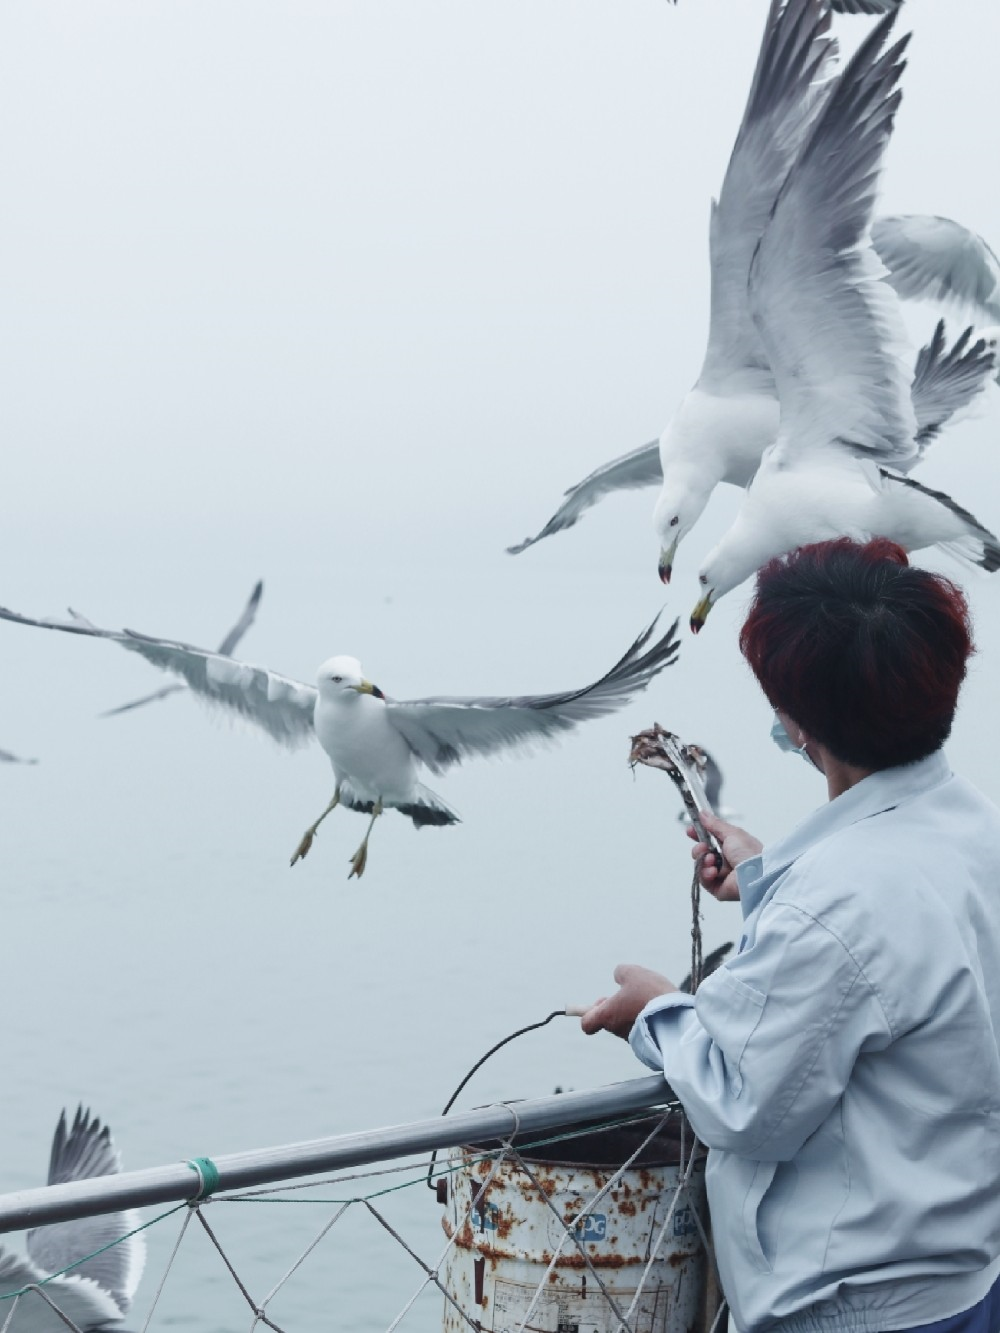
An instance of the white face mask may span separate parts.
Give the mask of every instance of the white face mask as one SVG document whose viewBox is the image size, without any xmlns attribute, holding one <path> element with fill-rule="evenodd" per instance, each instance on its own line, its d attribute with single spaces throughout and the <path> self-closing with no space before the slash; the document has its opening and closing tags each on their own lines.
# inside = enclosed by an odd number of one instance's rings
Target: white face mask
<svg viewBox="0 0 1000 1333">
<path fill-rule="evenodd" d="M 796 746 L 784 726 L 776 711 L 770 732 L 771 740 L 783 751 L 797 754 L 814 768 L 818 767 L 807 753 L 806 748 L 807 741 L 800 746 Z"/>
</svg>

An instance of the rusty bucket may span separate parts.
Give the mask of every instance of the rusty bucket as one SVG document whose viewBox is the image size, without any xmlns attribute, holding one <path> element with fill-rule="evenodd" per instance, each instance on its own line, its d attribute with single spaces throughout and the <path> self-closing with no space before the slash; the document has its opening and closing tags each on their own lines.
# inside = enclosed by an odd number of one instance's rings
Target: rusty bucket
<svg viewBox="0 0 1000 1333">
<path fill-rule="evenodd" d="M 613 1333 L 624 1325 L 632 1333 L 693 1333 L 704 1326 L 710 1281 L 704 1241 L 707 1221 L 703 1157 L 692 1165 L 684 1191 L 674 1200 L 682 1176 L 679 1123 L 667 1122 L 597 1203 L 590 1202 L 657 1126 L 658 1116 L 611 1130 L 584 1130 L 542 1148 L 517 1148 L 526 1166 L 509 1157 L 493 1172 L 500 1154 L 468 1146 L 453 1155 L 443 1227 L 454 1240 L 442 1269 L 443 1284 L 466 1317 L 445 1301 L 444 1333 L 474 1328 L 490 1333 L 545 1330 L 549 1333 Z M 566 1235 L 568 1225 L 580 1245 Z"/>
</svg>

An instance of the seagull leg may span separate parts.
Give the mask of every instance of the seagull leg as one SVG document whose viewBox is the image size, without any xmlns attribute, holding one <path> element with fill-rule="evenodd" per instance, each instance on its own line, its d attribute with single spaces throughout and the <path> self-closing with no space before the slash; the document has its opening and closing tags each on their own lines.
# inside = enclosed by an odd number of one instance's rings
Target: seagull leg
<svg viewBox="0 0 1000 1333">
<path fill-rule="evenodd" d="M 351 859 L 352 868 L 347 878 L 356 877 L 360 878 L 364 872 L 367 860 L 367 850 L 369 838 L 376 819 L 383 813 L 383 806 L 380 799 L 375 802 L 371 818 L 363 840 Z"/>
<path fill-rule="evenodd" d="M 336 808 L 340 801 L 340 788 L 338 784 L 332 799 L 321 815 L 305 832 L 290 862 L 292 866 L 299 860 L 304 858 L 308 854 L 319 826 L 326 817 L 330 813 Z"/>
</svg>

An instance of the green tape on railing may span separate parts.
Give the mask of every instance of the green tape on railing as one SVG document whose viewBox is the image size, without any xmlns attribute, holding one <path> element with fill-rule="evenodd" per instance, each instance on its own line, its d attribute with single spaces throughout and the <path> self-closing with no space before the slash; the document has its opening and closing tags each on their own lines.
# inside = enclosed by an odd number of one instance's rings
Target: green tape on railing
<svg viewBox="0 0 1000 1333">
<path fill-rule="evenodd" d="M 197 1157 L 187 1161 L 187 1165 L 196 1172 L 199 1180 L 199 1189 L 189 1202 L 194 1202 L 209 1196 L 219 1187 L 220 1177 L 218 1169 L 212 1160 L 207 1157 Z"/>
</svg>

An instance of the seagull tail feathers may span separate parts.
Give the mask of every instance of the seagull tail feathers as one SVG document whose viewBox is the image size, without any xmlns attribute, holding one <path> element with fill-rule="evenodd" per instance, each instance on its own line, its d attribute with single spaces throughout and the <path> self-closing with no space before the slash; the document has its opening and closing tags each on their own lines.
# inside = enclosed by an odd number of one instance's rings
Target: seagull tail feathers
<svg viewBox="0 0 1000 1333">
<path fill-rule="evenodd" d="M 418 829 L 426 825 L 445 826 L 461 822 L 460 816 L 429 788 L 419 783 L 416 788 L 416 800 L 398 807 L 401 813 L 409 817 Z"/>
</svg>

